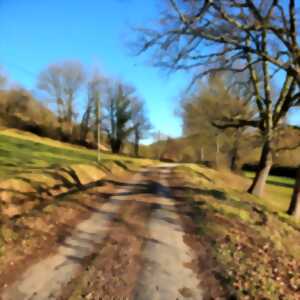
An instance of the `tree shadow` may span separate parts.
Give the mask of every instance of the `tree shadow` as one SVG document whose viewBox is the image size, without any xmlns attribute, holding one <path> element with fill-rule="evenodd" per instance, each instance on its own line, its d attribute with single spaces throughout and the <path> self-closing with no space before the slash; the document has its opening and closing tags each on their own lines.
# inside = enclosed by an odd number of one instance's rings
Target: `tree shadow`
<svg viewBox="0 0 300 300">
<path fill-rule="evenodd" d="M 293 188 L 294 186 L 295 185 L 291 183 L 279 182 L 269 179 L 267 180 L 267 184 L 270 184 L 276 186 L 282 187 Z"/>
</svg>

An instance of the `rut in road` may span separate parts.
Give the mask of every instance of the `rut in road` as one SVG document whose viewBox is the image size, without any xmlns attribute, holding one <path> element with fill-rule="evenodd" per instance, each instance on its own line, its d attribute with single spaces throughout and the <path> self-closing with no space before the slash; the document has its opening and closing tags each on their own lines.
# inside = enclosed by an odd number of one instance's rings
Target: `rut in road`
<svg viewBox="0 0 300 300">
<path fill-rule="evenodd" d="M 58 299 L 63 288 L 65 286 L 80 273 L 83 268 L 86 258 L 94 253 L 97 246 L 99 246 L 106 236 L 110 223 L 111 219 L 115 217 L 122 203 L 118 197 L 111 197 L 109 202 L 104 203 L 99 210 L 95 212 L 86 220 L 77 225 L 72 235 L 65 239 L 62 245 L 57 249 L 57 253 L 52 255 L 32 266 L 22 274 L 20 279 L 11 286 L 6 289 L 1 296 L 1 300 L 35 300 Z M 127 188 L 116 190 L 116 194 L 129 192 Z M 140 175 L 136 175 L 132 180 L 133 184 L 140 181 Z"/>
<path fill-rule="evenodd" d="M 101 210 L 92 214 L 90 218 L 78 225 L 72 235 L 65 240 L 64 244 L 58 250 L 56 254 L 49 257 L 34 265 L 21 275 L 20 279 L 7 289 L 2 296 L 2 300 L 27 300 L 60 299 L 61 292 L 68 283 L 81 274 L 86 257 L 100 250 L 105 248 L 107 242 L 106 238 L 110 233 L 111 226 L 123 207 L 134 201 L 138 202 L 140 197 L 133 199 L 132 194 L 140 194 L 134 190 L 142 186 L 146 189 L 152 209 L 148 225 L 144 224 L 148 230 L 147 239 L 140 238 L 143 244 L 140 260 L 143 262 L 138 275 L 130 287 L 130 293 L 125 295 L 132 299 L 203 299 L 202 291 L 199 287 L 199 278 L 187 265 L 193 260 L 193 254 L 190 248 L 184 243 L 183 238 L 185 233 L 183 229 L 168 187 L 167 181 L 171 168 L 168 164 L 158 167 L 152 168 L 150 172 L 145 172 L 137 176 L 124 188 L 115 192 L 109 202 L 102 205 Z M 108 299 L 104 288 L 99 295 L 88 299 Z M 156 180 L 154 186 L 149 187 L 153 181 L 147 173 L 155 174 Z M 106 269 L 102 267 L 104 276 L 110 277 L 105 273 Z M 97 295 L 97 291 L 88 295 Z M 127 268 L 123 270 L 126 277 Z M 120 292 L 120 297 L 125 296 Z"/>
<path fill-rule="evenodd" d="M 149 230 L 150 238 L 146 243 L 143 255 L 144 266 L 134 294 L 135 299 L 151 300 L 166 299 L 203 299 L 203 293 L 199 286 L 199 280 L 194 272 L 186 266 L 193 259 L 193 254 L 191 250 L 184 242 L 183 238 L 185 234 L 180 221 L 173 201 L 171 197 L 170 191 L 167 187 L 167 178 L 170 172 L 170 167 L 165 167 L 160 173 L 161 176 L 159 188 L 157 192 L 158 196 L 156 199 L 157 203 L 156 208 L 152 214 L 149 224 Z"/>
</svg>

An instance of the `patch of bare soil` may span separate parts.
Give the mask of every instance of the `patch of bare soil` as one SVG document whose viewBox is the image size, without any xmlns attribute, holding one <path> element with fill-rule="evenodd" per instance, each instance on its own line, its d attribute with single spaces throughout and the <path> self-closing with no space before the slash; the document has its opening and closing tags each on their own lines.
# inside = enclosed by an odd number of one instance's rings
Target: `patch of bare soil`
<svg viewBox="0 0 300 300">
<path fill-rule="evenodd" d="M 118 217 L 114 219 L 111 225 L 111 229 L 99 249 L 97 255 L 82 275 L 71 283 L 60 299 L 78 300 L 81 299 L 131 299 L 135 285 L 142 267 L 141 253 L 144 243 L 148 238 L 147 228 L 146 227 L 153 208 L 151 196 L 152 188 L 155 189 L 155 185 L 151 185 L 147 177 L 148 181 L 145 184 L 146 189 L 140 189 L 137 184 L 137 191 L 133 186 L 130 193 L 126 196 Z"/>
</svg>

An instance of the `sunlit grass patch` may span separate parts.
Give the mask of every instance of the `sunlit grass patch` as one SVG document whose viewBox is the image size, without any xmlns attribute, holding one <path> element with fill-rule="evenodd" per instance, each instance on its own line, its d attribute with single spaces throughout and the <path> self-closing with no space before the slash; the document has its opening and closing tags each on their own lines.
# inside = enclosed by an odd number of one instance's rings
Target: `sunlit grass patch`
<svg viewBox="0 0 300 300">
<path fill-rule="evenodd" d="M 14 177 L 21 173 L 29 173 L 43 170 L 45 168 L 50 168 L 57 165 L 88 164 L 97 165 L 97 151 L 56 141 L 47 138 L 43 138 L 30 134 L 23 133 L 24 135 L 17 131 L 5 130 L 7 131 L 0 131 L 0 179 L 5 179 Z M 110 160 L 125 164 L 130 163 L 134 169 L 134 167 L 150 164 L 150 160 L 137 159 L 113 154 L 101 152 L 101 161 L 104 162 Z"/>
</svg>

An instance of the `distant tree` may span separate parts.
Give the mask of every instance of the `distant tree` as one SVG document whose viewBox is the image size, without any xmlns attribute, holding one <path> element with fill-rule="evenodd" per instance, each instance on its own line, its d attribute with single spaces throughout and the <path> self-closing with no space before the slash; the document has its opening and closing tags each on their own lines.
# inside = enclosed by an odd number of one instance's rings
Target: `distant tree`
<svg viewBox="0 0 300 300">
<path fill-rule="evenodd" d="M 218 125 L 218 121 L 228 118 L 233 118 L 237 116 L 247 119 L 255 113 L 247 101 L 242 100 L 234 94 L 230 93 L 221 79 L 212 78 L 209 82 L 204 85 L 200 86 L 198 90 L 182 102 L 182 115 L 184 128 L 184 132 L 189 135 L 198 135 L 200 140 L 194 142 L 196 147 L 201 148 L 201 157 L 203 154 L 203 147 L 215 148 L 215 161 L 216 165 L 220 164 L 220 156 L 221 152 L 225 153 L 231 169 L 235 171 L 239 168 L 237 164 L 240 149 L 242 145 L 243 137 L 246 128 L 230 128 L 224 129 Z"/>
<path fill-rule="evenodd" d="M 179 152 L 182 150 L 180 145 L 175 139 L 168 137 L 164 144 L 163 151 L 162 151 L 160 159 L 162 160 L 169 161 L 180 161 L 182 157 L 181 153 Z M 188 156 L 186 155 L 185 155 L 186 157 Z"/>
<path fill-rule="evenodd" d="M 93 106 L 94 102 L 93 104 L 94 99 L 91 95 L 90 87 L 88 87 L 88 95 L 87 100 L 86 107 L 83 113 L 80 125 L 80 140 L 83 144 L 86 142 L 87 136 L 91 128 L 91 124 L 92 120 L 91 119 Z"/>
<path fill-rule="evenodd" d="M 92 76 L 90 87 L 90 92 L 92 99 L 93 97 L 93 102 L 94 110 L 93 108 L 94 124 L 93 128 L 94 134 L 94 138 L 97 144 L 97 158 L 98 162 L 100 161 L 101 133 L 101 124 L 102 120 L 101 111 L 102 106 L 101 97 L 103 97 L 104 96 L 100 93 L 104 94 L 104 84 L 107 80 L 102 76 L 96 71 L 95 71 Z"/>
<path fill-rule="evenodd" d="M 74 104 L 75 99 L 76 95 L 83 84 L 85 79 L 85 74 L 83 66 L 78 62 L 72 61 L 68 61 L 61 64 L 61 69 L 63 89 L 65 97 L 65 116 L 67 124 L 71 124 L 74 122 L 76 115 Z"/>
<path fill-rule="evenodd" d="M 4 88 L 7 82 L 7 78 L 1 67 L 0 68 L 0 89 Z"/>
<path fill-rule="evenodd" d="M 103 90 L 103 86 L 104 78 L 96 70 L 91 76 L 87 83 L 87 98 L 86 107 L 82 117 L 81 124 L 81 140 L 85 142 L 88 132 L 91 131 L 94 133 L 95 140 L 98 144 L 98 137 L 100 140 L 100 136 L 97 136 L 100 134 L 101 114 L 100 115 L 101 109 L 101 94 Z"/>
<path fill-rule="evenodd" d="M 30 131 L 37 134 L 57 138 L 57 120 L 55 115 L 50 110 L 45 107 L 37 100 L 33 96 L 30 92 L 22 88 L 13 88 L 1 92 L 0 103 L 0 117 L 6 126 L 11 127 L 18 128 L 24 130 Z"/>
<path fill-rule="evenodd" d="M 132 113 L 131 100 L 134 93 L 134 89 L 125 85 L 121 83 L 116 83 L 118 84 L 113 84 L 108 93 L 107 98 L 103 105 L 104 123 L 104 129 L 107 133 L 109 142 L 113 153 L 119 153 L 121 150 L 125 142 L 133 130 L 132 122 Z"/>
<path fill-rule="evenodd" d="M 152 157 L 156 159 L 161 159 L 166 145 L 166 143 L 169 137 L 165 134 L 160 131 L 157 131 L 152 134 L 154 142 L 153 143 L 151 146 L 152 152 Z"/>
<path fill-rule="evenodd" d="M 65 124 L 67 125 L 68 129 L 72 131 L 72 125 L 75 119 L 76 115 L 74 104 L 75 98 L 79 90 L 82 86 L 84 82 L 85 78 L 85 74 L 83 66 L 79 62 L 73 61 L 66 61 L 64 62 L 50 65 L 43 70 L 39 75 L 37 85 L 39 89 L 47 93 L 48 96 L 55 101 L 58 118 L 61 124 L 61 128 Z"/>
<path fill-rule="evenodd" d="M 28 105 L 30 101 L 32 96 L 26 90 L 17 88 L 18 89 L 13 89 L 9 91 L 7 95 L 7 99 L 5 107 L 5 111 L 8 116 L 16 115 L 17 114 L 25 116 L 28 110 Z"/>
<path fill-rule="evenodd" d="M 151 125 L 148 119 L 145 111 L 144 104 L 140 99 L 137 98 L 132 100 L 132 115 L 133 129 L 132 136 L 133 134 L 134 150 L 134 154 L 137 158 L 139 155 L 139 148 L 141 139 L 146 138 L 149 133 L 151 129 Z"/>
<path fill-rule="evenodd" d="M 64 94 L 62 81 L 61 68 L 58 64 L 52 64 L 54 65 L 50 65 L 44 70 L 39 74 L 38 79 L 37 87 L 41 90 L 47 93 L 48 96 L 55 101 L 56 105 L 56 112 L 58 116 L 60 123 L 62 122 L 64 117 L 63 110 L 63 94 Z"/>
</svg>

